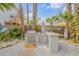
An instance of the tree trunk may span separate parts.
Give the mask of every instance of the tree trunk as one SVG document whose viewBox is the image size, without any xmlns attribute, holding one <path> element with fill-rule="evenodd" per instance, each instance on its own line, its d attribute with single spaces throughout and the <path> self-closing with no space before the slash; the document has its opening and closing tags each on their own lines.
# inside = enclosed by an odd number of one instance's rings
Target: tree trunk
<svg viewBox="0 0 79 59">
<path fill-rule="evenodd" d="M 26 4 L 27 12 L 27 27 L 26 31 L 30 30 L 29 29 L 29 12 L 28 3 Z"/>
<path fill-rule="evenodd" d="M 70 39 L 70 31 L 69 22 L 68 21 L 66 22 L 67 32 L 68 30 L 67 35 L 68 33 L 67 39 Z"/>
<path fill-rule="evenodd" d="M 23 37 L 24 37 L 25 29 L 24 24 L 24 20 L 23 13 L 22 4 L 20 2 L 19 7 L 19 18 L 21 21 L 21 28 L 23 33 Z"/>
<path fill-rule="evenodd" d="M 32 26 L 32 30 L 35 30 L 36 25 L 37 25 L 36 21 L 37 17 L 37 3 L 33 3 L 33 19 Z"/>
<path fill-rule="evenodd" d="M 66 10 L 67 8 L 66 12 L 67 14 L 71 14 L 71 3 L 67 3 L 66 6 Z M 67 39 L 70 39 L 70 32 L 69 21 L 67 19 L 66 24 L 66 25 L 68 33 Z"/>
</svg>

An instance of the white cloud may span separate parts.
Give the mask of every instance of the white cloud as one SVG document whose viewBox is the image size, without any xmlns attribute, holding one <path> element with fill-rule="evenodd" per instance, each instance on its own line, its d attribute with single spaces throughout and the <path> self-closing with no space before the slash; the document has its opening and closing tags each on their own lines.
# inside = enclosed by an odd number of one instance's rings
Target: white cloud
<svg viewBox="0 0 79 59">
<path fill-rule="evenodd" d="M 64 5 L 60 3 L 52 3 L 50 4 L 45 8 L 47 9 L 51 8 L 56 9 L 58 9 L 62 7 Z"/>
<path fill-rule="evenodd" d="M 29 18 L 32 18 L 32 12 L 29 13 Z M 27 13 L 25 16 L 26 19 L 27 15 Z"/>
<path fill-rule="evenodd" d="M 27 14 L 25 14 L 24 18 L 25 18 L 24 22 L 26 25 L 27 21 Z M 29 20 L 33 19 L 32 18 L 32 12 L 30 12 L 29 15 Z"/>
<path fill-rule="evenodd" d="M 29 13 L 29 16 L 32 17 L 32 13 L 33 12 Z"/>
<path fill-rule="evenodd" d="M 66 6 L 65 5 L 62 11 L 63 12 L 67 11 L 66 10 Z"/>
</svg>

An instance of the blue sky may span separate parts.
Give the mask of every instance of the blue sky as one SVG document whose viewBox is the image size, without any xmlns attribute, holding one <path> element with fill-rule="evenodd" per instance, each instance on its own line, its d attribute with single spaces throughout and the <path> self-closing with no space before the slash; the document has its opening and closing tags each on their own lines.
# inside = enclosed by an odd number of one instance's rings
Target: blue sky
<svg viewBox="0 0 79 59">
<path fill-rule="evenodd" d="M 65 3 L 39 3 L 38 5 L 37 12 L 38 18 L 41 18 L 40 23 L 43 22 L 47 21 L 46 20 L 46 18 L 52 17 L 59 14 L 60 12 L 64 12 L 66 9 L 65 5 L 66 7 Z M 29 7 L 29 15 L 31 19 L 32 17 L 32 4 L 30 2 Z M 23 8 L 23 12 L 25 16 L 26 14 L 26 4 L 22 4 Z M 18 9 L 18 5 L 20 4 L 16 4 L 16 5 Z"/>
<path fill-rule="evenodd" d="M 38 18 L 42 18 L 41 22 L 42 21 L 46 20 L 44 19 L 50 17 L 57 15 L 61 12 L 64 12 L 66 8 L 65 5 L 65 3 L 38 3 L 38 11 L 37 9 L 38 13 L 37 11 L 38 17 Z M 12 15 L 16 16 L 17 14 L 17 10 L 14 9 L 14 10 L 2 12 L 0 12 L 0 21 L 2 22 L 10 20 L 10 15 Z M 29 15 L 31 19 L 32 17 L 32 5 L 33 4 L 29 3 Z M 23 7 L 23 11 L 25 17 L 26 14 L 26 4 L 24 3 L 22 5 Z M 15 4 L 18 9 L 18 4 L 19 6 L 18 2 L 17 4 Z"/>
<path fill-rule="evenodd" d="M 52 4 L 48 3 L 39 3 L 38 6 L 38 10 L 37 14 L 38 12 L 38 17 L 43 18 L 51 17 L 60 13 L 61 12 L 63 12 L 65 5 L 64 3 L 58 3 L 60 4 L 56 3 L 50 3 Z M 32 4 L 29 4 L 29 13 L 31 16 L 32 12 Z M 23 10 L 25 16 L 26 13 L 26 4 L 21 4 L 23 5 Z M 18 7 L 18 4 L 15 5 Z"/>
</svg>

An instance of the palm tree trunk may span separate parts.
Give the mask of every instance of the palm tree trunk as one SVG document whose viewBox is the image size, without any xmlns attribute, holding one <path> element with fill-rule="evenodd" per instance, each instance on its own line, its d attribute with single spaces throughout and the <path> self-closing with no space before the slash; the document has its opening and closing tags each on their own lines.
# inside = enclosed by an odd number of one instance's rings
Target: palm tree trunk
<svg viewBox="0 0 79 59">
<path fill-rule="evenodd" d="M 29 29 L 29 12 L 28 3 L 26 4 L 27 12 L 27 32 Z"/>
<path fill-rule="evenodd" d="M 66 25 L 68 33 L 68 35 L 67 39 L 70 39 L 70 31 L 69 22 L 67 20 Z"/>
<path fill-rule="evenodd" d="M 37 16 L 37 3 L 33 3 L 33 20 L 32 25 L 33 23 L 32 27 L 32 31 L 33 29 L 34 31 L 37 24 L 36 22 Z"/>
<path fill-rule="evenodd" d="M 67 3 L 66 5 L 66 9 L 68 10 L 66 10 L 67 14 L 71 14 L 71 3 Z M 69 25 L 69 21 L 66 21 L 66 25 L 68 33 L 68 35 L 67 39 L 70 39 L 70 31 L 71 33 Z"/>
<path fill-rule="evenodd" d="M 23 32 L 23 38 L 24 36 L 25 29 L 24 24 L 24 20 L 23 13 L 22 4 L 20 2 L 19 7 L 19 17 L 21 21 L 21 28 Z"/>
</svg>

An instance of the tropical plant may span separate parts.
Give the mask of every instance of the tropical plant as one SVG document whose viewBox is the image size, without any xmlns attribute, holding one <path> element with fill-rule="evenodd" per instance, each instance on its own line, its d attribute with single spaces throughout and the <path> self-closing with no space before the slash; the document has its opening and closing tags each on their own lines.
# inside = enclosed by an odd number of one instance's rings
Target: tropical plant
<svg viewBox="0 0 79 59">
<path fill-rule="evenodd" d="M 61 19 L 63 19 L 66 23 L 65 29 L 66 29 L 68 35 L 66 39 L 70 39 L 70 28 L 71 22 L 73 18 L 73 16 L 71 12 L 71 3 L 67 3 L 66 6 L 66 11 L 61 15 Z"/>
<path fill-rule="evenodd" d="M 79 28 L 79 3 L 75 3 L 74 6 L 74 17 L 72 25 L 73 25 L 77 28 Z"/>
<path fill-rule="evenodd" d="M 7 31 L 0 33 L 0 41 L 8 41 L 16 39 L 22 39 L 23 35 L 22 37 L 22 30 L 17 28 L 13 28 L 11 29 L 8 31 Z"/>
<path fill-rule="evenodd" d="M 35 28 L 36 32 L 40 32 L 42 27 L 39 25 L 38 24 Z"/>
<path fill-rule="evenodd" d="M 70 39 L 70 35 L 72 24 L 72 20 L 73 22 L 74 15 L 66 12 L 64 12 L 61 16 L 61 17 L 66 23 L 65 29 L 66 28 L 68 32 L 68 36 L 67 39 Z"/>
<path fill-rule="evenodd" d="M 51 24 L 52 27 L 52 19 L 51 18 L 47 18 L 46 21 L 47 22 Z"/>
<path fill-rule="evenodd" d="M 17 38 L 21 39 L 22 37 L 22 30 L 17 28 L 12 28 L 14 29 L 11 29 L 9 33 L 10 33 L 11 37 L 15 39 L 16 38 Z"/>
<path fill-rule="evenodd" d="M 51 18 L 47 18 L 46 21 L 47 22 L 51 24 L 52 26 L 53 24 L 53 22 L 59 20 L 59 16 L 54 16 Z"/>
<path fill-rule="evenodd" d="M 10 10 L 14 8 L 16 8 L 16 6 L 12 3 L 0 3 L 0 9 L 1 11 Z"/>
<path fill-rule="evenodd" d="M 31 28 L 32 30 L 33 21 L 34 20 L 30 20 L 28 25 L 30 30 Z M 36 23 L 37 23 L 35 27 L 37 27 L 39 22 L 41 19 L 42 18 L 38 18 L 36 19 Z"/>
<path fill-rule="evenodd" d="M 71 22 L 73 17 L 75 16 L 72 14 L 70 14 L 66 12 L 64 12 L 61 17 L 64 19 L 66 20 L 64 21 L 68 21 Z"/>
<path fill-rule="evenodd" d="M 76 39 L 72 39 L 71 41 L 75 43 L 78 43 Z"/>
</svg>

